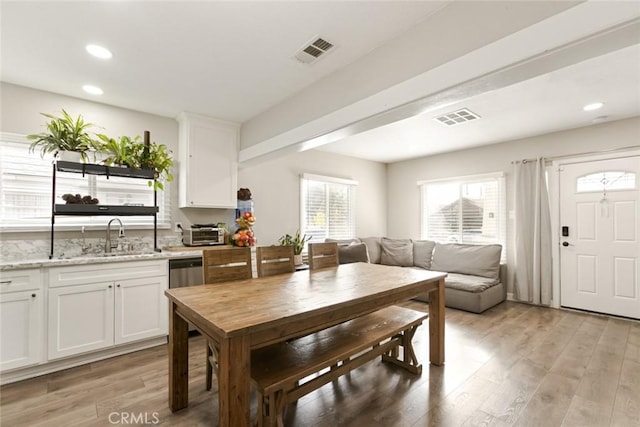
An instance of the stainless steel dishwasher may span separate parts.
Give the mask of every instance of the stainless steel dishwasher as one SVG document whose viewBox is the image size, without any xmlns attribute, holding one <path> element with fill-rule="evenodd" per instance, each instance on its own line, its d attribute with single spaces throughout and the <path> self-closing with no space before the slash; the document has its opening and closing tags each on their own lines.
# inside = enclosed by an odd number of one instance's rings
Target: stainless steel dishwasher
<svg viewBox="0 0 640 427">
<path fill-rule="evenodd" d="M 191 257 L 189 258 L 169 259 L 169 288 L 174 288 L 204 284 L 203 278 L 202 257 Z M 194 326 L 190 324 L 188 329 L 191 331 L 195 330 Z"/>
<path fill-rule="evenodd" d="M 203 283 L 202 257 L 191 257 L 189 258 L 169 259 L 169 288 L 174 288 L 204 284 Z"/>
</svg>

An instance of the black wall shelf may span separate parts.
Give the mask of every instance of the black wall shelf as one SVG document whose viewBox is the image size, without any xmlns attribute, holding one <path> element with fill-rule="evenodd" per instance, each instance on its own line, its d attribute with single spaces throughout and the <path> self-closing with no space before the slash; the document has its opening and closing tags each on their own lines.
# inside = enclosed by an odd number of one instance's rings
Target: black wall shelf
<svg viewBox="0 0 640 427">
<path fill-rule="evenodd" d="M 109 177 L 120 177 L 138 179 L 155 180 L 155 171 L 151 169 L 141 169 L 117 167 L 111 167 L 102 165 L 64 161 L 58 161 L 53 164 L 51 221 L 51 242 L 49 259 L 53 258 L 55 230 L 55 216 L 153 216 L 154 220 L 153 234 L 154 240 L 154 250 L 159 251 L 157 244 L 157 214 L 159 210 L 157 203 L 157 194 L 154 188 L 154 206 L 82 204 L 56 204 L 56 188 L 57 172 L 75 173 L 84 175 L 97 175 Z"/>
</svg>

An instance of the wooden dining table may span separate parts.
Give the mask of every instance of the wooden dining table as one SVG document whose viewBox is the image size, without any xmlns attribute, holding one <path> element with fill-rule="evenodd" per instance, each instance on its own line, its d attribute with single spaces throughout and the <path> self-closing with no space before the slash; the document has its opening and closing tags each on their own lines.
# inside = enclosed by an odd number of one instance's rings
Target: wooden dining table
<svg viewBox="0 0 640 427">
<path fill-rule="evenodd" d="M 169 334 L 169 407 L 174 412 L 188 406 L 188 323 L 192 323 L 205 337 L 218 345 L 218 376 L 219 426 L 250 426 L 250 362 L 251 350 L 309 334 L 417 296 L 429 293 L 429 352 L 431 364 L 440 365 L 444 364 L 444 280 L 446 273 L 365 263 L 354 263 L 318 270 L 302 271 L 267 277 L 216 284 L 174 288 L 164 291 L 170 302 Z"/>
</svg>

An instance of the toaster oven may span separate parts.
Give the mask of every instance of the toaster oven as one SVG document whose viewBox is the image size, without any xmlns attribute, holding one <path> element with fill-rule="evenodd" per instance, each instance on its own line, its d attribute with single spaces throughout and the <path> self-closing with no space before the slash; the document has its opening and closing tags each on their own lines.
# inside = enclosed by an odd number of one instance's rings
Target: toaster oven
<svg viewBox="0 0 640 427">
<path fill-rule="evenodd" d="M 215 227 L 195 225 L 188 229 L 182 229 L 182 243 L 186 246 L 197 246 L 220 245 L 224 245 L 224 229 Z"/>
</svg>

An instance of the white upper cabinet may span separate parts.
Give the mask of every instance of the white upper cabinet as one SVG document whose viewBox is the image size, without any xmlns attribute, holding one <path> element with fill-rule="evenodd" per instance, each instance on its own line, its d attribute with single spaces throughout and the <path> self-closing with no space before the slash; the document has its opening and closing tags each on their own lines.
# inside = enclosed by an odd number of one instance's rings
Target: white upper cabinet
<svg viewBox="0 0 640 427">
<path fill-rule="evenodd" d="M 237 172 L 239 129 L 239 124 L 219 120 L 189 113 L 181 113 L 177 118 L 179 125 L 179 207 L 216 208 L 226 208 L 235 209 L 237 201 Z"/>
</svg>

